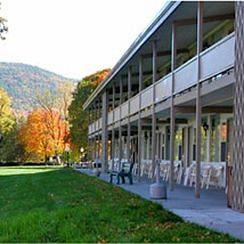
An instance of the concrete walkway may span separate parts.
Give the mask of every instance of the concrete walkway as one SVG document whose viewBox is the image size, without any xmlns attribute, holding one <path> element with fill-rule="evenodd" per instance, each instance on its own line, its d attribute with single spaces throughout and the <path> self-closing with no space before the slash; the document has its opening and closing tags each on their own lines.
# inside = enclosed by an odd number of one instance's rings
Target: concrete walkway
<svg viewBox="0 0 244 244">
<path fill-rule="evenodd" d="M 216 189 L 206 190 L 202 191 L 200 200 L 194 197 L 194 188 L 186 187 L 177 185 L 174 191 L 168 191 L 168 200 L 160 200 L 154 201 L 163 205 L 163 207 L 171 211 L 180 216 L 187 221 L 188 221 L 222 232 L 227 233 L 239 239 L 244 240 L 244 214 L 236 212 L 227 207 L 226 196 L 223 190 Z M 149 190 L 150 182 L 136 182 L 132 185 L 127 184 L 119 185 L 119 186 L 128 191 L 141 196 L 146 199 L 150 199 L 149 194 Z M 87 170 L 76 170 L 89 175 L 94 176 L 93 171 L 85 169 Z M 108 174 L 101 174 L 100 179 L 108 182 Z"/>
</svg>

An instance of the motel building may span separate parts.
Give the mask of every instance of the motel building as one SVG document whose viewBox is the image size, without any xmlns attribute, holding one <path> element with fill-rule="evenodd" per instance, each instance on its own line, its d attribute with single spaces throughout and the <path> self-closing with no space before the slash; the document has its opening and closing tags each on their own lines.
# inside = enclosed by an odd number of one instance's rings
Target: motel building
<svg viewBox="0 0 244 244">
<path fill-rule="evenodd" d="M 103 171 L 110 169 L 120 169 L 123 162 L 134 162 L 133 173 L 137 179 L 154 179 L 155 175 L 156 164 L 160 163 L 160 175 L 162 180 L 167 181 L 171 191 L 178 184 L 194 188 L 193 194 L 199 199 L 202 190 L 209 190 L 213 188 L 225 191 L 229 207 L 240 212 L 244 212 L 244 2 L 175 2 L 171 1 L 166 4 L 155 19 L 138 37 L 116 64 L 107 78 L 99 85 L 86 102 L 83 107 L 89 114 L 88 142 L 90 150 L 89 155 L 92 160 L 101 159 Z"/>
</svg>

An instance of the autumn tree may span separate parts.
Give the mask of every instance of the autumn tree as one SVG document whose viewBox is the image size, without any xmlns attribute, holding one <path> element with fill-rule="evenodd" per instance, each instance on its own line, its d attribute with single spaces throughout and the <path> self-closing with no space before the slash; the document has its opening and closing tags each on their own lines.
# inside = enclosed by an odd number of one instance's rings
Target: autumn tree
<svg viewBox="0 0 244 244">
<path fill-rule="evenodd" d="M 6 133 L 3 135 L 3 139 L 0 144 L 0 161 L 3 162 L 24 162 L 25 160 L 25 151 L 23 146 L 20 140 L 18 135 L 20 127 L 20 124 L 16 123 L 15 123 L 11 129 L 11 130 Z"/>
<path fill-rule="evenodd" d="M 66 121 L 68 120 L 68 115 L 69 117 L 68 110 L 72 100 L 72 94 L 75 88 L 74 83 L 70 82 L 71 81 L 67 81 L 59 84 L 57 88 L 57 95 L 55 99 L 55 106 Z"/>
<path fill-rule="evenodd" d="M 56 90 L 44 89 L 36 89 L 34 93 L 29 91 L 28 94 L 28 100 L 29 106 L 34 110 L 42 109 L 41 110 L 45 111 L 45 116 L 48 116 L 48 121 L 47 119 L 48 126 L 46 126 L 49 130 L 49 134 L 52 136 L 53 140 L 56 136 L 57 130 L 60 135 L 63 133 L 67 135 L 63 138 L 65 144 L 69 145 L 69 138 L 68 134 L 69 130 L 68 115 L 68 108 L 71 102 L 72 96 L 72 92 L 74 89 L 74 83 L 68 80 L 58 84 Z M 62 131 L 63 128 L 59 126 L 55 126 L 55 122 L 56 118 L 58 121 L 62 121 L 67 125 L 64 127 L 65 131 Z M 57 111 L 58 118 L 53 117 L 53 111 Z M 60 162 L 59 155 L 57 149 L 55 153 L 59 162 Z M 50 125 L 51 121 L 53 124 L 52 126 Z"/>
<path fill-rule="evenodd" d="M 53 156 L 57 157 L 64 152 L 65 147 L 66 139 L 68 135 L 69 131 L 65 122 L 62 118 L 59 112 L 53 109 L 47 110 L 42 108 L 38 108 L 29 114 L 26 122 L 21 129 L 19 134 L 21 142 L 22 142 L 26 151 L 32 158 L 38 159 L 43 159 L 47 162 L 48 157 Z"/>
<path fill-rule="evenodd" d="M 47 89 L 41 88 L 43 89 L 35 89 L 35 92 L 31 91 L 26 91 L 28 94 L 28 100 L 29 106 L 33 109 L 41 108 L 47 110 L 54 109 L 58 111 L 63 118 L 67 119 L 68 117 L 68 107 L 70 106 L 72 98 L 72 92 L 74 91 L 74 87 L 75 87 L 74 83 L 68 80 L 66 81 L 62 81 L 64 82 L 58 84 L 55 91 L 53 90 Z"/>
<path fill-rule="evenodd" d="M 76 158 L 78 158 L 81 146 L 86 150 L 87 148 L 87 144 L 88 122 L 88 115 L 86 111 L 83 111 L 82 107 L 84 103 L 91 94 L 95 89 L 106 77 L 109 73 L 111 69 L 105 69 L 96 73 L 85 77 L 78 83 L 76 88 L 73 94 L 73 99 L 69 108 L 70 135 L 73 154 Z"/>
<path fill-rule="evenodd" d="M 14 119 L 13 112 L 11 106 L 11 100 L 7 93 L 4 89 L 0 88 L 0 133 L 4 134 L 11 130 L 15 122 Z"/>
<path fill-rule="evenodd" d="M 23 154 L 23 149 L 19 141 L 17 136 L 19 128 L 15 117 L 11 106 L 11 100 L 7 93 L 4 89 L 0 88 L 0 132 L 2 140 L 1 139 L 0 146 L 0 161 L 3 162 L 14 161 L 20 161 Z"/>
</svg>

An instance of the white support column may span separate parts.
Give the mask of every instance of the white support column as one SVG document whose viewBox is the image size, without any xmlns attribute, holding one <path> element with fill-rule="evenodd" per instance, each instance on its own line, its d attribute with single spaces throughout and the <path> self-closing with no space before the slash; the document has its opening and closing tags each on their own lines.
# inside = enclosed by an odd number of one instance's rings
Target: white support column
<svg viewBox="0 0 244 244">
<path fill-rule="evenodd" d="M 154 176 L 156 160 L 156 123 L 155 104 L 155 84 L 157 77 L 157 42 L 155 39 L 152 44 L 152 54 L 153 52 L 152 61 L 152 66 L 153 76 L 152 80 L 153 86 L 153 97 L 152 114 L 152 164 L 153 176 Z M 158 155 L 157 156 L 158 158 Z"/>
<path fill-rule="evenodd" d="M 120 78 L 120 95 L 119 99 L 120 111 L 119 126 L 119 171 L 121 168 L 121 161 L 123 156 L 122 145 L 122 128 L 121 119 L 122 115 L 121 110 L 122 99 L 123 91 L 123 84 L 122 75 Z"/>
<path fill-rule="evenodd" d="M 150 158 L 150 131 L 145 132 L 147 133 L 146 148 L 147 149 L 146 154 L 147 155 L 146 158 L 148 161 Z"/>
<path fill-rule="evenodd" d="M 112 164 L 112 169 L 114 169 L 114 165 L 115 151 L 115 135 L 114 122 L 115 116 L 114 112 L 115 108 L 115 84 L 113 84 L 112 91 L 112 101 L 113 117 L 112 132 L 111 148 Z"/>
<path fill-rule="evenodd" d="M 104 173 L 107 169 L 108 165 L 108 131 L 107 126 L 108 108 L 108 95 L 107 91 L 105 91 L 102 96 L 102 169 Z"/>
<path fill-rule="evenodd" d="M 172 38 L 171 42 L 172 46 L 171 61 L 172 81 L 171 90 L 171 101 L 170 120 L 170 177 L 169 182 L 170 186 L 170 190 L 173 190 L 174 188 L 174 154 L 175 134 L 175 117 L 174 98 L 174 78 L 175 74 L 174 74 L 176 59 L 176 27 L 174 23 L 172 25 Z"/>
<path fill-rule="evenodd" d="M 100 158 L 99 152 L 100 148 L 99 139 L 99 134 L 98 132 L 96 137 L 95 135 L 96 141 L 96 159 L 100 159 L 99 156 Z M 99 111 L 97 110 L 99 110 L 98 107 L 99 102 L 97 100 L 95 110 L 95 122 L 97 120 Z"/>
<path fill-rule="evenodd" d="M 142 129 L 141 136 L 142 140 L 141 141 L 141 160 L 142 162 L 145 158 L 144 159 L 145 151 L 145 138 L 144 133 L 145 133 Z"/>
<path fill-rule="evenodd" d="M 97 127 L 97 125 L 96 125 L 97 141 L 98 145 L 97 146 L 97 151 L 98 149 L 97 154 L 97 158 L 100 159 L 101 159 L 100 150 L 100 132 Z M 100 99 L 98 99 L 96 103 L 96 116 L 95 114 L 96 118 L 96 122 L 100 117 Z"/>
<path fill-rule="evenodd" d="M 89 128 L 88 130 L 87 145 L 87 154 L 88 160 L 92 158 L 91 151 L 91 141 L 89 132 Z M 91 123 L 91 108 L 89 108 L 88 113 L 88 128 Z"/>
<path fill-rule="evenodd" d="M 159 159 L 162 160 L 163 158 L 162 157 L 162 153 L 163 139 L 163 134 L 162 127 L 160 127 L 159 138 L 160 145 L 159 146 L 159 150 L 158 148 L 159 152 Z"/>
<path fill-rule="evenodd" d="M 160 133 L 158 132 L 156 132 L 156 154 L 159 160 L 160 158 L 160 149 L 159 151 L 160 143 Z"/>
<path fill-rule="evenodd" d="M 131 89 L 131 67 L 129 67 L 128 70 L 128 81 L 127 79 L 128 83 L 128 115 L 127 132 L 127 161 L 130 162 L 131 162 L 131 144 L 130 139 L 131 141 L 131 133 L 130 116 L 130 105 Z"/>
<path fill-rule="evenodd" d="M 93 103 L 92 108 L 92 123 L 94 123 L 96 119 L 96 113 L 95 110 L 96 112 L 95 103 Z M 97 159 L 96 158 L 96 153 L 95 140 L 93 140 L 93 151 L 94 149 L 93 154 L 93 160 Z M 92 134 L 93 132 L 94 133 L 94 127 L 92 129 Z M 93 135 L 94 138 L 94 134 Z"/>
<path fill-rule="evenodd" d="M 138 179 L 140 182 L 141 169 L 142 151 L 142 139 L 141 122 L 141 94 L 143 78 L 143 63 L 142 56 L 140 56 L 139 63 L 139 105 L 138 122 L 138 156 Z"/>
<path fill-rule="evenodd" d="M 200 89 L 201 89 L 200 85 L 200 81 L 201 77 L 200 78 L 201 73 L 200 66 L 200 54 L 202 50 L 202 44 L 203 24 L 203 5 L 204 3 L 199 1 L 198 3 L 197 14 L 197 75 L 198 79 L 196 91 L 197 92 L 196 97 L 196 177 L 195 192 L 195 196 L 196 198 L 200 198 L 200 189 L 201 181 L 200 177 L 201 173 L 201 111 L 201 93 Z"/>
</svg>

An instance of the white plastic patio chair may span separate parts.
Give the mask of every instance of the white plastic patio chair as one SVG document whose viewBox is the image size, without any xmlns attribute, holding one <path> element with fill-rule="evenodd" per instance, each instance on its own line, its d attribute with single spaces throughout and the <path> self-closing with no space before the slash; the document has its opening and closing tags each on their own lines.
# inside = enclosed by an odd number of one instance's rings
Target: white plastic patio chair
<svg viewBox="0 0 244 244">
<path fill-rule="evenodd" d="M 203 165 L 202 169 L 201 170 L 201 188 L 204 188 L 205 185 L 206 189 L 209 189 L 210 181 L 212 170 L 212 166 L 210 165 Z"/>
</svg>

